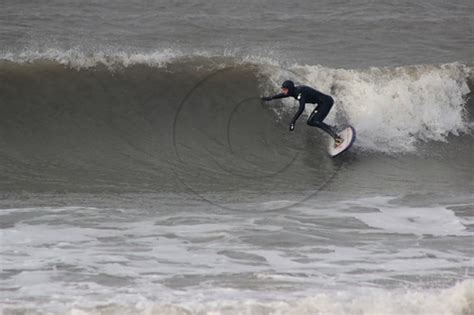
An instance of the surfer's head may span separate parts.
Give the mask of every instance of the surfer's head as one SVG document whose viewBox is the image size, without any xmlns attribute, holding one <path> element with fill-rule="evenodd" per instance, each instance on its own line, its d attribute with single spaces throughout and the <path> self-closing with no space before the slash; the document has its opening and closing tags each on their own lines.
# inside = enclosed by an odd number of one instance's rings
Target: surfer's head
<svg viewBox="0 0 474 315">
<path fill-rule="evenodd" d="M 289 80 L 287 80 L 283 82 L 281 88 L 282 91 L 285 95 L 291 93 L 294 89 L 295 87 L 293 81 Z"/>
</svg>

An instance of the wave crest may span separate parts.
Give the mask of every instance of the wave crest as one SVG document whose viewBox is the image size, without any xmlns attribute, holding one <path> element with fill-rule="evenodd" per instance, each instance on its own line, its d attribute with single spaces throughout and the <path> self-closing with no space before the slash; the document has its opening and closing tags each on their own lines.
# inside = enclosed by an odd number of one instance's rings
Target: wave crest
<svg viewBox="0 0 474 315">
<path fill-rule="evenodd" d="M 335 97 L 336 105 L 328 117 L 330 123 L 338 125 L 351 124 L 356 128 L 359 136 L 354 148 L 364 151 L 392 154 L 414 152 L 421 143 L 436 141 L 447 141 L 450 135 L 456 136 L 470 131 L 471 126 L 468 100 L 471 92 L 469 86 L 472 81 L 472 67 L 458 63 L 435 65 L 416 65 L 391 68 L 349 69 L 334 69 L 316 65 L 292 65 L 264 56 L 237 56 L 233 52 L 217 55 L 205 51 L 188 53 L 172 49 L 143 53 L 138 52 L 102 51 L 86 53 L 78 49 L 66 50 L 51 49 L 40 51 L 26 51 L 18 53 L 0 53 L 0 68 L 9 63 L 17 67 L 47 63 L 67 67 L 58 75 L 64 75 L 63 82 L 72 76 L 66 74 L 69 70 L 87 70 L 105 66 L 105 72 L 138 66 L 147 68 L 150 73 L 161 72 L 160 77 L 165 81 L 168 74 L 176 70 L 183 73 L 173 85 L 180 85 L 185 77 L 196 78 L 219 69 L 232 68 L 248 69 L 249 64 L 258 79 L 260 94 L 276 93 L 282 80 L 290 78 L 301 84 L 309 85 Z M 226 79 L 218 85 L 209 88 L 208 93 L 220 99 L 242 99 L 258 95 L 248 95 L 248 90 L 238 91 L 222 88 Z M 286 121 L 294 112 L 295 103 L 290 100 L 284 100 L 285 106 L 269 106 L 274 110 L 277 117 Z M 110 91 L 117 88 L 113 79 L 104 83 Z M 221 95 L 223 90 L 232 91 L 233 95 Z M 136 82 L 130 89 L 143 84 Z M 307 114 L 314 108 L 308 105 Z M 51 80 L 52 84 L 57 84 L 58 80 Z M 236 83 L 229 78 L 229 84 Z M 133 83 L 133 78 L 126 79 Z"/>
</svg>

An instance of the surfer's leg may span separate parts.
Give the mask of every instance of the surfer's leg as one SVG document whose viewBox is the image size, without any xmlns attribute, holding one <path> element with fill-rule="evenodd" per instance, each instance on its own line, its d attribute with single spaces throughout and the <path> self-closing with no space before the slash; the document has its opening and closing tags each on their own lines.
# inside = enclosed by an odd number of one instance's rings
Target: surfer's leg
<svg viewBox="0 0 474 315">
<path fill-rule="evenodd" d="M 308 119 L 307 122 L 308 125 L 320 128 L 321 129 L 330 135 L 334 140 L 338 140 L 339 138 L 333 127 L 330 126 L 323 122 L 324 118 L 325 119 L 329 112 L 333 104 L 332 98 L 331 97 L 330 101 L 319 104 L 318 108 L 314 110 Z"/>
<path fill-rule="evenodd" d="M 308 124 L 312 126 L 317 127 L 321 129 L 327 133 L 335 140 L 337 140 L 339 137 L 335 131 L 334 128 L 328 125 L 321 121 L 316 120 L 314 121 L 308 121 Z"/>
</svg>

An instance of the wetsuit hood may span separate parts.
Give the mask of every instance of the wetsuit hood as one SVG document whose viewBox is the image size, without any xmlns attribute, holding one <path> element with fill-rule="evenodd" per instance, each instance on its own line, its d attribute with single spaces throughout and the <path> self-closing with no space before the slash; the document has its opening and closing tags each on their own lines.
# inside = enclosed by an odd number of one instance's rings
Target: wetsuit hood
<svg viewBox="0 0 474 315">
<path fill-rule="evenodd" d="M 288 89 L 288 94 L 293 96 L 295 88 L 294 82 L 290 80 L 287 80 L 283 82 L 281 87 L 284 88 Z"/>
</svg>

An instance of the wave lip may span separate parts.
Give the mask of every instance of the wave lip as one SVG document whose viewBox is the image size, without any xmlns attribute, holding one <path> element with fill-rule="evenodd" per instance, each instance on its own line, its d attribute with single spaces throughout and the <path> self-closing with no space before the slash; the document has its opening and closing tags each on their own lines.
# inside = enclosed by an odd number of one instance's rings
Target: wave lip
<svg viewBox="0 0 474 315">
<path fill-rule="evenodd" d="M 144 51 L 124 51 L 113 49 L 108 49 L 87 51 L 79 47 L 75 47 L 67 50 L 55 48 L 51 48 L 38 50 L 30 49 L 16 52 L 6 51 L 0 51 L 0 62 L 5 61 L 18 64 L 30 64 L 45 61 L 55 63 L 79 70 L 93 68 L 99 66 L 104 66 L 111 70 L 139 65 L 160 68 L 165 67 L 171 63 L 185 63 L 192 59 L 202 64 L 200 66 L 205 67 L 211 65 L 216 61 L 221 66 L 226 63 L 229 66 L 237 64 L 247 64 L 280 66 L 280 62 L 266 55 L 242 55 L 233 50 L 228 50 L 216 52 L 198 49 L 187 51 L 175 48 L 167 48 L 158 50 Z"/>
<path fill-rule="evenodd" d="M 118 67 L 127 67 L 135 65 L 145 65 L 153 67 L 162 67 L 171 62 L 178 59 L 188 57 L 189 55 L 177 49 L 166 49 L 149 52 L 136 52 L 114 51 L 93 51 L 89 52 L 76 48 L 65 50 L 51 48 L 42 50 L 27 50 L 15 53 L 11 52 L 6 52 L 0 53 L 0 61 L 7 61 L 20 64 L 29 63 L 34 63 L 40 61 L 48 61 L 53 62 L 73 68 L 78 69 L 86 69 L 98 66 L 105 66 L 111 69 Z M 205 52 L 196 52 L 193 56 L 210 56 L 210 54 Z"/>
</svg>

